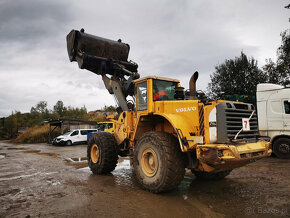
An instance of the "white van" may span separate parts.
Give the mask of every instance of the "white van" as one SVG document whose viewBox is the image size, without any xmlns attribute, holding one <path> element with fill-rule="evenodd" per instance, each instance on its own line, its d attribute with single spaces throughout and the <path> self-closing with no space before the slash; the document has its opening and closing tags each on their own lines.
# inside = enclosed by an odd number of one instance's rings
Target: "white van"
<svg viewBox="0 0 290 218">
<path fill-rule="evenodd" d="M 286 86 L 286 87 L 280 85 L 265 83 L 263 84 L 257 84 L 257 103 L 258 119 L 260 135 L 270 137 L 274 154 L 280 158 L 290 158 L 290 87 Z"/>
<path fill-rule="evenodd" d="M 98 132 L 98 130 L 96 129 L 75 129 L 77 130 L 70 131 L 53 139 L 52 145 L 64 145 L 81 144 L 86 144 L 87 142 L 87 134 L 91 132 Z"/>
</svg>

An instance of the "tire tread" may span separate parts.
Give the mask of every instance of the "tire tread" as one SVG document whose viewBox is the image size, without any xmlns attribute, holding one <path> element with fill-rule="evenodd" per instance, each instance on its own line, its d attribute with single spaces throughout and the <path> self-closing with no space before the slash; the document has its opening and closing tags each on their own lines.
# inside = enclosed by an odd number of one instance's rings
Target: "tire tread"
<svg viewBox="0 0 290 218">
<path fill-rule="evenodd" d="M 107 174 L 113 171 L 115 168 L 117 164 L 118 157 L 117 150 L 117 144 L 115 139 L 113 135 L 107 132 L 100 132 L 92 135 L 89 140 L 87 150 L 88 163 L 91 170 L 94 174 Z M 101 159 L 96 164 L 91 161 L 90 152 L 91 152 L 91 148 L 93 144 L 97 144 L 99 147 L 101 153 L 100 156 Z"/>
<path fill-rule="evenodd" d="M 184 178 L 185 170 L 185 164 L 182 153 L 180 149 L 179 144 L 176 138 L 172 135 L 168 133 L 162 132 L 147 132 L 139 140 L 136 145 L 136 154 L 134 154 L 134 158 L 133 163 L 135 169 L 139 164 L 137 158 L 139 143 L 150 141 L 155 144 L 158 143 L 161 148 L 164 152 L 166 168 L 159 184 L 154 183 L 150 184 L 145 184 L 142 179 L 138 173 L 136 169 L 135 174 L 139 182 L 143 188 L 151 192 L 156 193 L 164 192 L 172 190 L 178 186 Z"/>
</svg>

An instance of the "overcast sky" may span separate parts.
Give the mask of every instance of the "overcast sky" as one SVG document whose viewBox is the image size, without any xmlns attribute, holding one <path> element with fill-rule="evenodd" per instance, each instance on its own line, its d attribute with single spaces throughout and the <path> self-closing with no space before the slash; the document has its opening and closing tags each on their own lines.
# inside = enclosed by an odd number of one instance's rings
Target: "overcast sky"
<svg viewBox="0 0 290 218">
<path fill-rule="evenodd" d="M 223 63 L 225 59 L 230 59 L 240 55 L 241 51 L 258 60 L 260 66 L 264 65 L 266 58 L 276 59 L 276 51 L 281 42 L 280 32 L 289 28 L 290 10 L 283 8 L 290 3 L 284 0 L 221 0 L 217 1 L 201 0 L 190 1 L 184 0 L 162 0 L 156 1 L 148 0 L 92 1 L 52 0 L 48 1 L 34 0 L 0 0 L 0 117 L 10 115 L 12 111 L 29 112 L 31 107 L 36 105 L 40 101 L 47 101 L 50 110 L 58 100 L 62 100 L 66 106 L 81 107 L 85 105 L 88 111 L 98 109 L 106 105 L 115 105 L 113 97 L 105 89 L 100 76 L 94 74 L 88 71 L 79 69 L 76 62 L 70 63 L 68 58 L 65 39 L 70 30 L 84 28 L 87 33 L 115 40 L 120 38 L 131 46 L 129 58 L 138 63 L 140 76 L 157 75 L 180 79 L 183 86 L 188 89 L 188 81 L 193 72 L 197 70 L 200 74 L 197 89 L 205 90 L 216 65 Z"/>
</svg>

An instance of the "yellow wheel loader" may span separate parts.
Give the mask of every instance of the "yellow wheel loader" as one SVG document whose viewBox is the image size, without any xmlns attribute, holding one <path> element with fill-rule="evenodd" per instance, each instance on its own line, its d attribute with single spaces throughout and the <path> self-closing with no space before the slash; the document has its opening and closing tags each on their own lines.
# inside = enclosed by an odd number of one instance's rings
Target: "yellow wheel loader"
<svg viewBox="0 0 290 218">
<path fill-rule="evenodd" d="M 79 31 L 73 30 L 67 35 L 67 47 L 70 61 L 76 61 L 81 69 L 86 69 L 96 74 L 101 75 L 106 88 L 115 98 L 119 106 L 118 111 L 119 117 L 115 124 L 116 125 L 114 134 L 107 132 L 98 132 L 91 137 L 88 143 L 87 153 L 89 167 L 94 174 L 106 174 L 114 170 L 119 156 L 129 156 L 133 163 L 134 172 L 138 181 L 144 189 L 154 193 L 166 192 L 176 188 L 184 178 L 185 168 L 190 169 L 198 177 L 206 179 L 221 179 L 228 175 L 233 169 L 255 161 L 271 154 L 268 139 L 259 136 L 256 111 L 253 105 L 244 103 L 225 101 L 209 101 L 196 91 L 197 72 L 193 74 L 189 82 L 190 89 L 186 92 L 181 86 L 179 80 L 155 76 L 141 78 L 137 72 L 138 64 L 128 60 L 130 46 L 120 40 L 115 41 L 87 34 L 83 29 Z"/>
<path fill-rule="evenodd" d="M 104 131 L 109 132 L 113 134 L 114 134 L 115 130 L 115 125 L 116 121 L 114 120 L 109 120 L 111 121 L 98 122 L 97 127 L 99 130 L 100 131 Z"/>
</svg>

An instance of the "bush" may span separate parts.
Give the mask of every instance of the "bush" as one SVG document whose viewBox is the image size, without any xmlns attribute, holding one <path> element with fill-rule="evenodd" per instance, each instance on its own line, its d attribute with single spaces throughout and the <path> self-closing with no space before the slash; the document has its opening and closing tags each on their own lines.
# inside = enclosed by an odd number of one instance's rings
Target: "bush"
<svg viewBox="0 0 290 218">
<path fill-rule="evenodd" d="M 30 128 L 25 131 L 14 140 L 13 142 L 18 143 L 44 143 L 48 142 L 49 129 L 49 125 L 48 124 L 40 126 L 38 125 L 37 125 Z M 57 136 L 60 135 L 60 131 L 59 129 L 55 129 L 52 134 L 51 137 L 52 138 Z"/>
<path fill-rule="evenodd" d="M 89 120 L 90 121 L 94 121 L 99 122 L 107 120 L 106 119 L 106 114 L 102 113 L 96 113 L 90 117 Z"/>
</svg>

